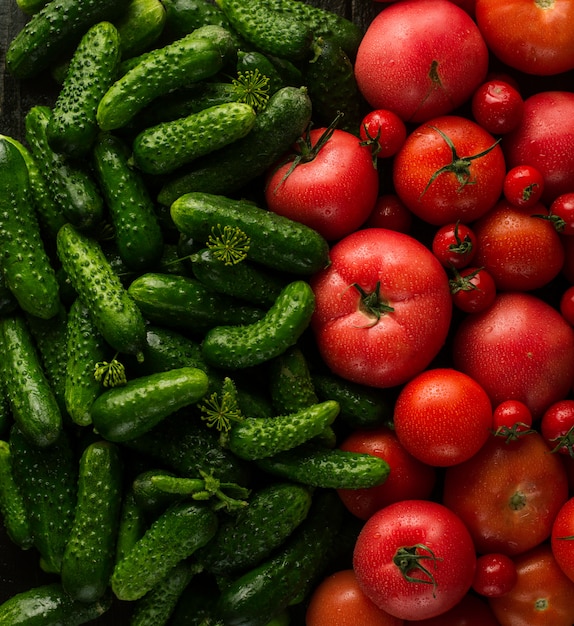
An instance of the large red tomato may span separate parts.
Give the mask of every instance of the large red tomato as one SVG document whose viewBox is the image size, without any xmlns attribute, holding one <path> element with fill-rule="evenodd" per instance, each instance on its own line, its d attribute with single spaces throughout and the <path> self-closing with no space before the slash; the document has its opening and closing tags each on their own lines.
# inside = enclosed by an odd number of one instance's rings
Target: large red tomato
<svg viewBox="0 0 574 626">
<path fill-rule="evenodd" d="M 405 0 L 387 7 L 376 16 L 369 26 L 358 49 L 355 65 L 355 73 L 360 90 L 373 109 L 391 109 L 405 121 L 420 122 L 451 112 L 466 101 L 485 78 L 488 66 L 488 50 L 477 26 L 468 13 L 448 0 Z"/>
<path fill-rule="evenodd" d="M 503 153 L 493 136 L 473 121 L 457 115 L 449 115 L 432 119 L 415 129 L 408 137 L 393 161 L 393 180 L 396 193 L 406 206 L 416 215 L 427 222 L 436 225 L 443 225 L 459 221 L 466 223 L 474 221 L 489 211 L 496 203 L 502 192 L 506 169 Z"/>
<path fill-rule="evenodd" d="M 454 607 L 447 612 L 433 618 L 422 620 L 412 621 L 408 620 L 404 622 L 404 626 L 500 626 L 486 601 L 471 593 L 469 593 Z"/>
<path fill-rule="evenodd" d="M 484 554 L 496 552 L 510 556 L 522 553 L 549 539 L 555 516 L 568 497 L 568 481 L 565 468 L 559 457 L 551 454 L 549 448 L 540 434 L 533 432 L 512 441 L 499 437 L 491 436 L 483 447 L 470 459 L 458 465 L 446 468 L 442 502 L 462 519 L 472 535 L 477 551 Z"/>
<path fill-rule="evenodd" d="M 315 311 L 311 322 L 321 356 L 331 370 L 345 379 L 375 387 L 391 387 L 404 383 L 424 369 L 439 352 L 445 342 L 450 325 L 452 306 L 447 274 L 440 263 L 428 248 L 409 235 L 381 228 L 369 228 L 354 232 L 335 244 L 331 249 L 331 265 L 311 278 L 311 282 L 316 298 Z"/>
<path fill-rule="evenodd" d="M 574 68 L 574 4 L 569 0 L 476 0 L 475 17 L 479 28 L 490 50 L 501 60 L 509 66 L 524 72 L 536 75 L 546 75 L 557 74 Z"/>
<path fill-rule="evenodd" d="M 453 356 L 455 367 L 478 381 L 489 395 L 494 406 L 510 399 L 519 400 L 527 405 L 534 417 L 539 417 L 550 404 L 565 397 L 570 390 L 574 379 L 574 330 L 556 309 L 532 294 L 515 292 L 499 293 L 491 307 L 482 312 L 467 316 L 458 326 L 453 339 Z"/>
</svg>

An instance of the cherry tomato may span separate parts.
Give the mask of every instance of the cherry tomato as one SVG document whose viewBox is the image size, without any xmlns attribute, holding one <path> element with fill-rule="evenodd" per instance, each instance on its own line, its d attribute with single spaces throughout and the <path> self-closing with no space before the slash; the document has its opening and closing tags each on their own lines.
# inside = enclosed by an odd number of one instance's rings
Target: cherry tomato
<svg viewBox="0 0 574 626">
<path fill-rule="evenodd" d="M 549 217 L 558 232 L 563 235 L 574 235 L 574 192 L 559 195 L 552 203 L 549 210 Z"/>
<path fill-rule="evenodd" d="M 507 400 L 500 403 L 494 408 L 493 415 L 493 431 L 495 435 L 511 440 L 528 433 L 533 432 L 532 427 L 532 414 L 529 408 L 522 402 L 518 400 Z"/>
<path fill-rule="evenodd" d="M 503 191 L 505 199 L 514 206 L 526 208 L 530 208 L 538 204 L 543 193 L 544 189 L 544 179 L 541 173 L 534 167 L 530 165 L 517 165 L 509 170 L 505 177 L 503 185 Z"/>
<path fill-rule="evenodd" d="M 439 503 L 425 500 L 403 500 L 383 508 L 366 521 L 358 536 L 353 553 L 353 566 L 360 586 L 375 604 L 392 615 L 404 619 L 417 620 L 430 618 L 445 612 L 457 604 L 469 590 L 474 576 L 476 561 L 475 549 L 468 531 L 463 522 L 450 510 Z"/>
<path fill-rule="evenodd" d="M 546 409 L 541 419 L 540 426 L 541 432 L 543 436 L 552 450 L 559 453 L 574 456 L 574 400 L 570 399 L 565 399 L 554 403 Z"/>
<path fill-rule="evenodd" d="M 513 588 L 517 581 L 516 567 L 514 562 L 508 555 L 497 553 L 490 553 L 481 555 L 477 559 L 477 563 L 475 575 L 472 586 L 473 590 L 481 595 L 489 597 L 497 597 L 509 592 Z"/>
<path fill-rule="evenodd" d="M 574 286 L 571 286 L 563 293 L 560 302 L 560 311 L 562 315 L 566 320 L 570 324 L 574 326 Z"/>
<path fill-rule="evenodd" d="M 403 625 L 422 626 L 500 626 L 485 599 L 471 593 L 468 593 L 464 598 L 451 609 L 433 618 L 414 621 L 406 620 Z"/>
<path fill-rule="evenodd" d="M 492 426 L 492 407 L 489 397 L 481 386 L 466 374 L 450 368 L 436 368 L 426 370 L 415 377 L 402 388 L 396 400 L 393 421 L 398 439 L 408 452 L 424 463 L 435 466 L 448 466 L 460 463 L 477 453 L 487 440 Z"/>
<path fill-rule="evenodd" d="M 434 235 L 431 246 L 433 253 L 439 260 L 444 267 L 449 268 L 453 267 L 459 269 L 468 266 L 475 254 L 476 250 L 476 237 L 471 227 L 456 221 L 454 224 L 447 224 L 439 228 Z"/>
<path fill-rule="evenodd" d="M 569 579 L 574 581 L 574 498 L 570 497 L 563 505 L 557 514 L 551 532 L 551 546 L 552 552 L 559 566 Z"/>
<path fill-rule="evenodd" d="M 496 285 L 493 278 L 487 270 L 481 267 L 468 267 L 458 271 L 454 269 L 454 276 L 449 282 L 454 305 L 459 309 L 468 313 L 476 313 L 484 310 L 490 306 L 494 301 L 496 297 Z"/>
<path fill-rule="evenodd" d="M 508 133 L 516 128 L 520 122 L 523 114 L 524 102 L 519 92 L 511 85 L 502 80 L 492 79 L 479 86 L 473 95 L 471 102 L 472 114 L 477 123 L 489 132 L 496 135 Z"/>
<path fill-rule="evenodd" d="M 385 228 L 408 234 L 411 228 L 413 218 L 412 214 L 395 193 L 382 194 L 377 200 L 373 209 L 364 225 L 365 228 Z"/>
<path fill-rule="evenodd" d="M 359 131 L 361 140 L 372 147 L 374 156 L 380 158 L 386 158 L 394 156 L 403 144 L 407 135 L 407 130 L 404 122 L 397 114 L 392 111 L 383 109 L 376 109 L 366 114 L 361 123 Z"/>
</svg>

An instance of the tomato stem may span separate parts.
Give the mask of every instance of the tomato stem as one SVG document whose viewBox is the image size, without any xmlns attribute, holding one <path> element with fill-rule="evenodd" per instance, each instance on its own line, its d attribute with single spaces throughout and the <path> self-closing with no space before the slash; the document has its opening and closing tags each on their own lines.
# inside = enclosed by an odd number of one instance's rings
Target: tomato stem
<svg viewBox="0 0 574 626">
<path fill-rule="evenodd" d="M 564 434 L 556 437 L 549 440 L 556 443 L 555 447 L 550 452 L 554 453 L 558 452 L 560 449 L 565 448 L 572 459 L 574 457 L 574 425 Z"/>
<path fill-rule="evenodd" d="M 398 549 L 393 558 L 393 562 L 399 569 L 402 575 L 407 582 L 429 584 L 433 584 L 433 597 L 436 597 L 436 591 L 437 585 L 435 577 L 429 569 L 422 564 L 422 560 L 431 560 L 436 568 L 436 564 L 441 558 L 435 556 L 434 552 L 428 547 L 423 544 L 418 544 L 408 547 L 402 547 Z M 410 574 L 413 570 L 417 570 L 423 573 L 425 578 L 414 577 Z M 429 554 L 422 554 L 416 550 L 423 550 Z"/>
<path fill-rule="evenodd" d="M 360 297 L 360 310 L 370 317 L 374 318 L 373 325 L 375 325 L 384 313 L 394 312 L 394 308 L 388 304 L 388 302 L 382 299 L 380 295 L 380 281 L 378 281 L 373 292 L 366 292 L 361 286 L 354 282 L 351 286 L 358 290 Z"/>
</svg>

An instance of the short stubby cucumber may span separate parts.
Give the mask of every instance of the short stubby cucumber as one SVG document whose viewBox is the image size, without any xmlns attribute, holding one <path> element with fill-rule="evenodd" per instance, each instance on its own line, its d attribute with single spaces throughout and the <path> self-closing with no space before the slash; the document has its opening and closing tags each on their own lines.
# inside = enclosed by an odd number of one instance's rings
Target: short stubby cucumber
<svg viewBox="0 0 574 626">
<path fill-rule="evenodd" d="M 159 0 L 131 0 L 124 14 L 114 22 L 120 36 L 120 52 L 123 59 L 136 56 L 144 52 L 156 42 L 162 34 L 166 23 L 166 11 L 163 3 Z"/>
<path fill-rule="evenodd" d="M 314 292 L 306 281 L 298 280 L 290 283 L 281 291 L 275 302 L 262 319 L 250 325 L 228 326 L 219 326 L 208 331 L 202 342 L 202 354 L 208 364 L 225 369 L 238 369 L 250 367 L 266 362 L 279 355 L 296 342 L 309 325 L 315 306 Z"/>
<path fill-rule="evenodd" d="M 198 158 L 244 137 L 253 127 L 256 117 L 253 107 L 242 102 L 231 102 L 213 106 L 171 122 L 166 122 L 142 131 L 134 140 L 133 149 L 133 158 L 135 165 L 148 174 L 160 175 L 169 173 Z"/>
</svg>

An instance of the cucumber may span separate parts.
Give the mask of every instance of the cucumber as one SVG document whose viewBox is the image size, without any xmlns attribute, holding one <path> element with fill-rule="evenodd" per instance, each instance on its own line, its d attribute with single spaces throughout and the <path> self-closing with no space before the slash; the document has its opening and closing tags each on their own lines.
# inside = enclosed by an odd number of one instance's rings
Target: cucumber
<svg viewBox="0 0 574 626">
<path fill-rule="evenodd" d="M 274 359 L 270 366 L 270 392 L 274 408 L 280 414 L 290 413 L 318 403 L 319 399 L 316 394 L 307 359 L 299 345 L 295 344 Z M 321 400 L 328 400 L 332 398 L 325 397 Z"/>
<path fill-rule="evenodd" d="M 49 0 L 17 0 L 16 4 L 20 10 L 22 10 L 25 14 L 30 16 L 39 11 L 42 7 L 46 5 Z"/>
<path fill-rule="evenodd" d="M 237 200 L 223 196 L 199 192 L 192 192 L 184 195 L 173 203 L 170 210 L 173 222 L 181 232 L 197 241 L 206 242 L 215 228 L 228 226 L 240 229 L 250 240 L 247 258 L 269 268 L 290 274 L 311 275 L 329 265 L 329 246 L 326 240 L 314 230 L 300 223 L 267 210 L 249 201 L 241 199 Z"/>
<path fill-rule="evenodd" d="M 214 577 L 207 574 L 199 574 L 186 589 L 180 598 L 174 610 L 170 624 L 172 626 L 206 626 L 211 625 L 215 626 L 218 624 L 215 614 L 215 607 L 219 594 L 219 588 Z"/>
<path fill-rule="evenodd" d="M 64 81 L 52 110 L 46 131 L 48 142 L 54 151 L 65 154 L 70 158 L 77 159 L 88 154 L 95 141 L 99 129 L 96 119 L 96 111 L 99 101 L 115 79 L 120 57 L 120 37 L 115 25 L 105 21 L 96 24 L 90 28 L 82 38 L 75 51 L 70 62 Z"/>
<path fill-rule="evenodd" d="M 163 33 L 166 22 L 166 11 L 163 3 L 159 0 L 131 0 L 123 16 L 114 22 L 120 36 L 120 55 L 124 59 L 136 56 L 144 52 L 156 42 Z"/>
<path fill-rule="evenodd" d="M 156 265 L 163 254 L 163 235 L 153 202 L 145 183 L 139 172 L 133 169 L 130 162 L 131 151 L 123 140 L 109 133 L 101 133 L 95 141 L 93 153 L 94 168 L 102 193 L 107 205 L 119 255 L 130 269 L 140 272 Z"/>
<path fill-rule="evenodd" d="M 186 502 L 180 502 L 171 506 L 155 520 L 124 558 L 115 565 L 111 580 L 112 589 L 118 599 L 132 601 L 140 599 L 155 587 L 175 565 L 188 558 L 197 550 L 211 540 L 217 530 L 218 517 L 208 506 Z"/>
<path fill-rule="evenodd" d="M 0 136 L 0 267 L 6 284 L 23 310 L 33 315 L 46 319 L 56 315 L 60 305 L 59 296 L 59 288 L 54 271 L 44 245 L 35 211 L 30 200 L 28 167 L 18 148 L 4 137 Z"/>
<path fill-rule="evenodd" d="M 62 415 L 55 395 L 44 371 L 34 340 L 25 320 L 22 316 L 16 314 L 0 319 L 0 332 L 2 336 L 3 356 L 3 371 L 10 408 L 15 422 L 32 445 L 43 448 L 53 445 L 58 439 L 62 430 Z"/>
<path fill-rule="evenodd" d="M 237 191 L 259 176 L 263 175 L 272 164 L 285 153 L 305 130 L 311 118 L 312 105 L 306 89 L 288 86 L 280 89 L 271 96 L 264 110 L 258 114 L 255 124 L 250 133 L 240 140 L 202 158 L 200 164 L 166 182 L 158 192 L 159 203 L 169 206 L 178 198 L 188 192 L 202 192 L 227 195 Z"/>
<path fill-rule="evenodd" d="M 92 25 L 104 20 L 113 21 L 125 12 L 130 0 L 53 0 L 48 3 L 28 21 L 11 42 L 6 53 L 6 66 L 9 72 L 17 78 L 29 78 L 37 75 L 43 70 L 49 67 L 60 57 L 68 51 L 75 48 L 84 34 Z"/>
<path fill-rule="evenodd" d="M 62 559 L 60 575 L 62 584 L 66 592 L 75 600 L 85 603 L 93 603 L 102 598 L 107 590 L 113 569 L 122 492 L 121 486 L 122 476 L 122 469 L 119 449 L 113 444 L 103 441 L 96 441 L 85 448 L 80 459 L 77 498 L 73 522 Z"/>
<path fill-rule="evenodd" d="M 143 316 L 137 305 L 122 284 L 118 276 L 114 273 L 99 244 L 96 240 L 78 231 L 73 225 L 68 223 L 61 228 L 57 237 L 57 250 L 58 256 L 75 290 L 89 310 L 95 325 L 106 341 L 118 352 L 135 355 L 142 358 L 146 337 L 146 328 Z"/>
<path fill-rule="evenodd" d="M 236 69 L 237 74 L 249 72 L 257 72 L 268 79 L 268 93 L 271 94 L 286 86 L 278 70 L 271 60 L 263 53 L 257 50 L 238 50 Z"/>
<path fill-rule="evenodd" d="M 101 222 L 104 212 L 104 204 L 96 182 L 88 169 L 76 162 L 72 163 L 67 157 L 52 150 L 49 144 L 47 136 L 47 129 L 52 113 L 48 106 L 35 105 L 27 113 L 25 119 L 25 136 L 31 151 L 45 179 L 49 190 L 60 208 L 65 219 L 78 228 L 84 230 L 94 229 Z"/>
<path fill-rule="evenodd" d="M 136 543 L 144 534 L 148 526 L 148 520 L 145 513 L 137 503 L 132 489 L 128 487 L 125 491 L 121 506 L 118 522 L 114 565 L 126 556 Z"/>
<path fill-rule="evenodd" d="M 248 460 L 262 459 L 293 448 L 308 441 L 319 434 L 334 421 L 339 411 L 339 405 L 333 401 L 326 401 L 301 409 L 294 413 L 266 418 L 247 418 L 233 423 L 228 435 L 228 444 L 231 451 L 241 458 Z"/>
<path fill-rule="evenodd" d="M 297 447 L 257 461 L 259 468 L 268 473 L 282 478 L 298 482 L 315 487 L 339 489 L 356 489 L 373 487 L 382 484 L 388 476 L 390 469 L 388 463 L 382 459 L 369 454 L 346 451 L 336 448 L 327 448 L 311 443 L 307 443 Z"/>
<path fill-rule="evenodd" d="M 201 344 L 202 354 L 207 364 L 226 369 L 238 369 L 255 366 L 270 360 L 284 352 L 287 348 L 295 344 L 301 335 L 308 327 L 314 310 L 315 302 L 314 292 L 306 281 L 298 280 L 290 283 L 285 287 L 262 319 L 249 325 L 218 326 L 208 331 Z"/>
<path fill-rule="evenodd" d="M 217 25 L 229 31 L 233 30 L 231 24 L 222 10 L 214 3 L 209 0 L 162 0 L 165 7 L 167 25 L 168 29 L 180 37 L 186 35 L 203 26 L 208 25 Z"/>
<path fill-rule="evenodd" d="M 59 582 L 53 582 L 41 585 L 16 594 L 0 605 L 0 623 L 12 626 L 79 626 L 97 619 L 109 610 L 112 604 L 111 594 L 94 604 L 86 604 L 75 601 L 66 593 Z"/>
<path fill-rule="evenodd" d="M 122 386 L 109 389 L 101 394 L 91 406 L 90 412 L 94 428 L 101 436 L 110 441 L 119 442 L 135 438 L 142 435 L 172 413 L 201 399 L 208 390 L 208 377 L 201 369 L 190 367 L 182 367 L 177 369 L 132 379 Z"/>
<path fill-rule="evenodd" d="M 114 130 L 124 126 L 146 105 L 159 96 L 190 83 L 197 82 L 212 77 L 223 68 L 235 51 L 232 39 L 228 32 L 218 26 L 205 26 L 176 41 L 149 52 L 134 67 L 112 84 L 100 101 L 97 111 L 98 124 L 102 130 Z"/>
<path fill-rule="evenodd" d="M 255 123 L 256 115 L 252 106 L 239 102 L 231 102 L 213 106 L 198 112 L 171 122 L 165 122 L 145 130 L 138 134 L 133 143 L 133 160 L 136 166 L 144 172 L 152 175 L 168 174 L 194 160 L 240 139 L 250 131 Z"/>
<path fill-rule="evenodd" d="M 161 476 L 166 476 L 175 477 L 173 473 L 163 469 L 147 469 L 136 475 L 131 485 L 134 501 L 137 506 L 148 515 L 152 514 L 155 515 L 164 510 L 176 500 L 181 500 L 180 496 L 175 496 L 171 493 L 158 489 L 154 483 L 154 477 Z"/>
</svg>

